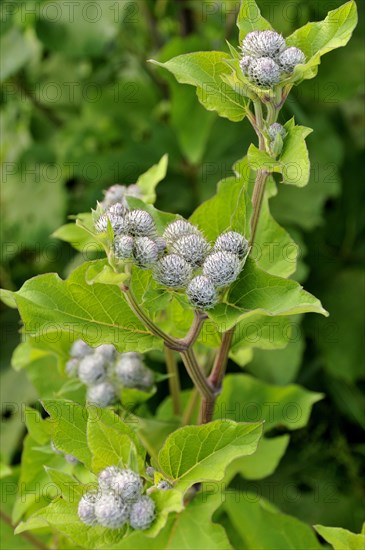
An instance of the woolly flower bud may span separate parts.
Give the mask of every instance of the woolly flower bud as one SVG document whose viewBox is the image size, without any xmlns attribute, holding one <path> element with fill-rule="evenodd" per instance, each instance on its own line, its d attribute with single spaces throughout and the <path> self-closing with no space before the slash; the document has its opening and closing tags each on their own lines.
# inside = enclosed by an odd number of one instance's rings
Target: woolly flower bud
<svg viewBox="0 0 365 550">
<path fill-rule="evenodd" d="M 120 496 L 114 493 L 107 493 L 99 496 L 96 501 L 95 506 L 95 516 L 98 523 L 104 527 L 115 529 L 121 528 L 128 520 L 130 511 L 130 505 L 124 501 Z"/>
<path fill-rule="evenodd" d="M 200 266 L 203 262 L 209 251 L 210 246 L 207 242 L 202 236 L 193 234 L 191 235 L 186 235 L 182 237 L 177 240 L 171 245 L 171 249 L 174 253 L 183 257 L 192 267 L 196 267 Z"/>
<path fill-rule="evenodd" d="M 110 344 L 104 344 L 99 346 L 95 349 L 95 353 L 102 356 L 106 361 L 111 362 L 115 359 L 116 351 L 114 345 Z"/>
<path fill-rule="evenodd" d="M 92 385 L 103 380 L 106 376 L 105 363 L 105 359 L 100 355 L 94 355 L 96 354 L 84 357 L 80 362 L 78 372 L 79 379 L 86 385 Z"/>
<path fill-rule="evenodd" d="M 141 268 L 148 268 L 157 262 L 159 254 L 159 250 L 157 244 L 151 239 L 147 237 L 137 237 L 134 242 L 133 253 L 133 257 L 137 265 Z"/>
<path fill-rule="evenodd" d="M 143 487 L 142 481 L 139 475 L 131 470 L 127 469 L 123 470 L 113 466 L 107 468 L 100 472 L 98 479 L 99 481 L 99 486 L 102 491 L 112 492 L 128 502 L 133 502 L 140 498 Z"/>
<path fill-rule="evenodd" d="M 85 356 L 88 355 L 92 354 L 94 351 L 87 343 L 80 339 L 78 339 L 72 345 L 70 353 L 71 357 L 81 359 Z"/>
<path fill-rule="evenodd" d="M 155 473 L 155 468 L 154 468 L 151 466 L 147 466 L 145 472 L 148 477 L 153 478 Z"/>
<path fill-rule="evenodd" d="M 153 219 L 151 215 L 147 212 L 143 210 L 134 210 L 129 212 L 126 216 L 126 221 L 128 225 L 128 233 L 133 236 L 152 236 L 155 232 L 155 224 Z"/>
<path fill-rule="evenodd" d="M 131 527 L 136 530 L 144 530 L 150 527 L 155 517 L 155 504 L 153 500 L 148 496 L 142 496 L 136 503 L 132 505 L 130 513 L 130 519 L 129 519 Z"/>
<path fill-rule="evenodd" d="M 248 74 L 248 70 L 252 61 L 253 61 L 253 58 L 249 56 L 243 56 L 241 60 L 240 61 L 240 66 L 243 73 L 247 76 Z"/>
<path fill-rule="evenodd" d="M 108 215 L 114 216 L 118 216 L 124 218 L 130 210 L 125 206 L 125 204 L 121 202 L 117 202 L 111 206 L 110 207 L 107 212 Z"/>
<path fill-rule="evenodd" d="M 282 69 L 287 72 L 292 72 L 296 65 L 305 63 L 305 56 L 303 52 L 298 48 L 294 47 L 290 47 L 285 50 L 280 55 L 278 59 L 279 64 Z"/>
<path fill-rule="evenodd" d="M 139 188 L 138 184 L 132 184 L 128 186 L 126 190 L 126 195 L 129 196 L 140 198 L 144 195 L 143 194 L 140 187 Z"/>
<path fill-rule="evenodd" d="M 175 254 L 170 254 L 160 259 L 157 264 L 154 276 L 157 281 L 166 287 L 177 288 L 181 288 L 185 287 L 192 276 L 192 268 L 188 262 L 183 258 Z"/>
<path fill-rule="evenodd" d="M 178 239 L 184 236 L 193 234 L 197 235 L 201 235 L 200 231 L 192 224 L 184 220 L 178 220 L 171 223 L 166 227 L 164 232 L 163 237 L 168 245 L 171 244 Z"/>
<path fill-rule="evenodd" d="M 268 134 L 271 141 L 274 141 L 277 135 L 279 134 L 283 140 L 285 138 L 287 133 L 284 127 L 279 123 L 273 123 L 268 129 Z"/>
<path fill-rule="evenodd" d="M 116 184 L 108 188 L 104 193 L 104 199 L 102 203 L 104 207 L 108 207 L 118 202 L 122 202 L 126 193 L 127 189 L 124 185 Z"/>
<path fill-rule="evenodd" d="M 276 84 L 280 81 L 280 71 L 279 67 L 275 61 L 268 57 L 262 57 L 253 60 L 248 69 L 248 76 L 249 80 L 258 86 L 263 87 L 271 87 Z"/>
<path fill-rule="evenodd" d="M 159 256 L 163 254 L 166 251 L 167 245 L 166 241 L 162 238 L 160 237 L 156 237 L 155 240 L 156 245 L 157 245 Z"/>
<path fill-rule="evenodd" d="M 132 236 L 126 235 L 120 235 L 115 238 L 113 245 L 114 253 L 117 258 L 121 260 L 126 260 L 131 258 L 132 256 L 134 241 Z"/>
<path fill-rule="evenodd" d="M 130 388 L 149 389 L 153 384 L 153 380 L 154 378 L 153 373 L 149 368 L 148 370 L 139 358 L 125 357 L 124 353 L 115 366 L 115 373 L 119 381 L 122 383 L 124 387 Z"/>
<path fill-rule="evenodd" d="M 88 388 L 87 393 L 87 401 L 99 407 L 103 408 L 109 405 L 115 400 L 116 396 L 115 390 L 112 384 L 106 381 L 105 381 Z"/>
<path fill-rule="evenodd" d="M 65 368 L 65 370 L 67 374 L 69 377 L 73 377 L 77 375 L 78 374 L 79 360 L 76 358 L 72 358 L 66 363 Z"/>
<path fill-rule="evenodd" d="M 97 494 L 93 492 L 89 492 L 84 495 L 81 498 L 78 505 L 78 515 L 81 521 L 86 525 L 93 526 L 97 524 L 97 520 L 95 514 L 95 504 L 97 500 Z"/>
<path fill-rule="evenodd" d="M 110 209 L 98 218 L 95 223 L 95 227 L 98 232 L 106 232 L 108 227 L 108 220 L 109 220 L 112 228 L 115 235 L 121 234 L 127 232 L 128 226 L 127 222 L 125 217 L 119 213 L 117 213 L 119 208 L 118 208 L 111 212 Z M 113 206 L 110 208 L 113 209 Z"/>
<path fill-rule="evenodd" d="M 228 231 L 228 232 L 221 234 L 217 239 L 214 246 L 214 251 L 221 251 L 230 252 L 237 255 L 241 259 L 245 257 L 248 251 L 248 241 L 239 233 L 232 231 Z"/>
<path fill-rule="evenodd" d="M 226 286 L 236 280 L 241 270 L 241 264 L 237 255 L 230 252 L 224 252 L 223 251 L 214 253 L 207 258 L 203 266 L 203 272 L 206 277 L 209 277 L 217 288 Z"/>
<path fill-rule="evenodd" d="M 208 277 L 199 275 L 193 278 L 187 288 L 187 295 L 191 305 L 199 309 L 208 309 L 213 308 L 217 301 L 217 295 L 216 290 L 212 281 Z"/>
<path fill-rule="evenodd" d="M 282 36 L 274 31 L 268 30 L 262 31 L 253 31 L 247 34 L 242 45 L 242 51 L 244 55 L 252 56 L 257 58 L 262 57 L 268 57 L 275 58 L 285 47 L 285 41 Z"/>
</svg>

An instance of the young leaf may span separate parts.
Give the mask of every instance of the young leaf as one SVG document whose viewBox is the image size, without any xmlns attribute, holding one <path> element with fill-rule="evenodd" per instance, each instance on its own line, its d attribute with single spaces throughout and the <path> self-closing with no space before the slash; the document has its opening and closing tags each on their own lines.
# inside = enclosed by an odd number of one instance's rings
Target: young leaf
<svg viewBox="0 0 365 550">
<path fill-rule="evenodd" d="M 155 190 L 159 182 L 165 178 L 167 170 L 168 162 L 168 155 L 165 153 L 158 163 L 154 165 L 150 168 L 138 178 L 137 183 L 138 186 L 142 192 L 144 202 L 151 204 L 155 204 L 154 203 L 156 199 L 156 194 Z"/>
<path fill-rule="evenodd" d="M 294 185 L 301 187 L 305 186 L 308 182 L 310 173 L 310 165 L 307 147 L 304 139 L 313 131 L 303 126 L 295 126 L 293 118 L 284 125 L 287 131 L 287 135 L 284 141 L 283 149 L 280 158 L 276 160 L 266 152 L 258 149 L 255 145 L 251 144 L 248 150 L 248 158 L 251 168 L 255 170 L 267 170 L 271 172 L 282 174 L 282 183 Z"/>
<path fill-rule="evenodd" d="M 304 79 L 310 79 L 316 76 L 321 56 L 337 48 L 345 46 L 351 37 L 353 31 L 357 23 L 357 9 L 355 0 L 351 0 L 338 8 L 329 12 L 327 16 L 323 21 L 317 22 L 311 22 L 293 32 L 286 40 L 287 46 L 294 46 L 299 48 L 306 54 L 306 63 L 295 68 L 292 79 L 297 83 Z"/>
<path fill-rule="evenodd" d="M 102 252 L 103 248 L 99 240 L 93 236 L 82 227 L 75 223 L 69 223 L 62 226 L 54 232 L 52 233 L 52 237 L 57 238 L 70 244 L 73 248 L 88 255 L 98 252 Z"/>
<path fill-rule="evenodd" d="M 144 351 L 161 346 L 160 342 L 149 332 L 133 314 L 119 289 L 114 285 L 95 284 L 90 286 L 86 283 L 85 278 L 86 273 L 91 266 L 105 265 L 105 259 L 94 262 L 87 262 L 75 270 L 66 281 L 62 281 L 56 274 L 41 275 L 27 281 L 19 291 L 14 294 L 21 315 L 27 332 L 38 336 L 41 340 L 47 337 L 47 332 L 54 329 L 67 333 L 71 342 L 78 336 L 94 347 L 104 343 L 112 343 L 121 351 Z"/>
<path fill-rule="evenodd" d="M 239 39 L 240 43 L 248 33 L 252 31 L 267 30 L 272 30 L 271 24 L 265 19 L 261 15 L 260 9 L 259 8 L 254 0 L 243 0 L 241 4 L 240 10 L 237 19 L 237 25 L 239 29 Z"/>
<path fill-rule="evenodd" d="M 176 484 L 176 488 L 183 492 L 195 483 L 203 481 L 218 481 L 222 479 L 226 468 L 231 461 L 238 457 L 251 454 L 256 450 L 257 444 L 262 432 L 262 423 L 244 424 L 239 424 L 229 420 L 222 421 L 218 420 L 202 426 L 190 426 L 181 428 L 172 433 L 167 439 L 158 456 L 159 465 L 168 477 Z"/>
<path fill-rule="evenodd" d="M 295 383 L 284 387 L 267 384 L 249 375 L 241 374 L 225 376 L 222 392 L 217 400 L 214 416 L 217 419 L 230 419 L 236 422 L 257 422 L 264 421 L 264 429 L 266 433 L 276 427 L 285 427 L 290 430 L 300 429 L 307 424 L 313 405 L 323 398 L 323 394 L 308 391 Z"/>
<path fill-rule="evenodd" d="M 222 76 L 231 74 L 231 69 L 225 62 L 230 59 L 229 54 L 217 51 L 212 51 L 208 52 L 198 52 L 181 55 L 174 58 L 164 63 L 151 61 L 173 73 L 179 83 L 194 85 L 197 89 L 198 99 L 206 109 L 216 111 L 221 116 L 227 118 L 232 121 L 239 121 L 244 119 L 248 100 L 223 82 Z"/>
<path fill-rule="evenodd" d="M 365 546 L 365 523 L 364 525 L 363 532 L 359 534 L 356 534 L 342 528 L 322 526 L 323 525 L 314 525 L 315 530 L 336 550 L 363 550 Z"/>
</svg>

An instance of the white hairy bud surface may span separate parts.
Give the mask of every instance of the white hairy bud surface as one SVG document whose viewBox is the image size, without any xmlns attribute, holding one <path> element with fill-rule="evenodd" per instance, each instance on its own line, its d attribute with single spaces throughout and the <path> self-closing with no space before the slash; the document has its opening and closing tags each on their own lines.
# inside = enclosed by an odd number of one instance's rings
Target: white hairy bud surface
<svg viewBox="0 0 365 550">
<path fill-rule="evenodd" d="M 93 526 L 97 524 L 97 521 L 95 513 L 95 505 L 97 498 L 97 493 L 89 492 L 84 495 L 81 498 L 78 505 L 78 515 L 81 521 L 86 525 Z"/>
<path fill-rule="evenodd" d="M 248 69 L 248 76 L 249 80 L 259 87 L 263 87 L 270 88 L 279 83 L 281 74 L 280 73 L 280 69 L 277 63 L 272 59 L 268 57 L 262 57 L 253 60 Z"/>
<path fill-rule="evenodd" d="M 100 472 L 98 479 L 99 481 L 99 486 L 102 491 L 114 492 L 124 500 L 128 502 L 135 502 L 141 495 L 143 484 L 141 479 L 138 474 L 129 469 L 122 469 L 112 466 L 107 468 Z"/>
<path fill-rule="evenodd" d="M 140 358 L 125 356 L 128 354 L 122 354 L 121 358 L 115 363 L 115 373 L 118 379 L 123 385 L 123 386 L 128 388 L 149 389 L 153 384 L 154 379 L 153 372 L 144 365 Z"/>
<path fill-rule="evenodd" d="M 99 346 L 95 349 L 95 353 L 102 356 L 106 361 L 110 362 L 114 360 L 116 355 L 116 350 L 113 344 L 104 344 Z"/>
<path fill-rule="evenodd" d="M 79 363 L 79 359 L 75 358 L 71 358 L 66 364 L 65 366 L 65 370 L 68 376 L 71 377 L 77 376 L 78 372 Z"/>
<path fill-rule="evenodd" d="M 277 135 L 280 135 L 283 140 L 285 138 L 287 133 L 284 127 L 279 123 L 273 123 L 268 129 L 268 134 L 271 141 L 274 141 Z"/>
<path fill-rule="evenodd" d="M 197 235 L 201 235 L 200 231 L 192 224 L 185 220 L 177 220 L 177 221 L 170 223 L 165 229 L 163 234 L 163 238 L 169 246 L 175 241 L 180 238 L 184 236 L 193 234 Z"/>
<path fill-rule="evenodd" d="M 230 252 L 219 251 L 212 254 L 207 258 L 203 265 L 203 274 L 210 279 L 217 288 L 223 287 L 230 284 L 236 280 L 241 270 L 241 264 L 237 255 Z"/>
<path fill-rule="evenodd" d="M 80 361 L 79 365 L 78 374 L 80 381 L 87 385 L 92 385 L 102 381 L 106 377 L 105 360 L 103 356 L 94 354 L 85 357 Z"/>
<path fill-rule="evenodd" d="M 128 229 L 127 233 L 133 236 L 144 237 L 154 235 L 156 230 L 154 221 L 151 215 L 147 211 L 136 209 L 138 210 L 133 210 L 128 213 L 125 218 L 128 225 Z"/>
<path fill-rule="evenodd" d="M 70 352 L 71 357 L 81 359 L 85 356 L 93 353 L 94 349 L 81 339 L 77 339 L 72 345 Z"/>
<path fill-rule="evenodd" d="M 106 493 L 98 496 L 98 497 L 95 503 L 95 516 L 98 523 L 104 527 L 112 529 L 117 529 L 122 527 L 128 521 L 130 512 L 130 505 L 123 500 L 120 496 L 114 493 Z"/>
<path fill-rule="evenodd" d="M 133 251 L 134 241 L 133 237 L 126 235 L 120 235 L 115 238 L 113 244 L 114 254 L 118 259 L 123 260 L 131 259 Z"/>
<path fill-rule="evenodd" d="M 148 496 L 142 496 L 137 502 L 132 505 L 130 513 L 130 519 L 129 519 L 131 527 L 136 530 L 144 530 L 150 527 L 155 517 L 155 504 L 153 500 Z"/>
<path fill-rule="evenodd" d="M 243 56 L 240 61 L 240 66 L 243 73 L 243 74 L 247 76 L 248 74 L 248 70 L 253 59 L 251 56 Z"/>
<path fill-rule="evenodd" d="M 214 246 L 214 251 L 221 251 L 230 252 L 237 255 L 241 259 L 245 257 L 248 251 L 248 242 L 243 235 L 237 232 L 233 231 L 228 231 L 228 232 L 221 234 L 217 239 Z"/>
<path fill-rule="evenodd" d="M 108 406 L 115 400 L 116 396 L 115 390 L 113 386 L 110 382 L 105 381 L 98 384 L 89 387 L 87 391 L 87 401 L 99 407 L 104 408 Z"/>
<path fill-rule="evenodd" d="M 159 255 L 159 250 L 157 245 L 153 240 L 148 237 L 138 237 L 134 239 L 133 254 L 133 258 L 136 264 L 141 268 L 149 268 L 157 262 Z"/>
<path fill-rule="evenodd" d="M 187 294 L 189 301 L 191 305 L 199 309 L 205 310 L 214 307 L 217 301 L 217 293 L 214 285 L 211 279 L 206 276 L 200 275 L 193 278 L 189 284 L 187 288 Z"/>
<path fill-rule="evenodd" d="M 104 192 L 104 199 L 102 203 L 104 207 L 108 207 L 118 202 L 123 202 L 124 197 L 126 193 L 127 188 L 123 185 L 119 184 L 115 184 L 109 188 Z"/>
<path fill-rule="evenodd" d="M 174 254 L 169 254 L 158 261 L 154 274 L 155 280 L 167 287 L 174 288 L 184 288 L 192 276 L 192 267 L 185 259 L 178 255 Z"/>
<path fill-rule="evenodd" d="M 288 72 L 292 72 L 296 65 L 305 63 L 305 54 L 298 48 L 294 47 L 290 47 L 283 51 L 278 58 L 278 62 L 280 66 L 284 71 Z"/>
<path fill-rule="evenodd" d="M 186 235 L 176 240 L 171 246 L 171 251 L 176 254 L 183 257 L 193 268 L 201 266 L 209 251 L 210 247 L 206 240 L 200 235 L 192 234 L 190 235 Z"/>
<path fill-rule="evenodd" d="M 283 37 L 275 31 L 267 30 L 262 31 L 253 31 L 247 34 L 242 45 L 242 51 L 244 55 L 255 57 L 257 58 L 262 57 L 267 57 L 276 58 L 284 49 L 286 45 Z"/>
</svg>

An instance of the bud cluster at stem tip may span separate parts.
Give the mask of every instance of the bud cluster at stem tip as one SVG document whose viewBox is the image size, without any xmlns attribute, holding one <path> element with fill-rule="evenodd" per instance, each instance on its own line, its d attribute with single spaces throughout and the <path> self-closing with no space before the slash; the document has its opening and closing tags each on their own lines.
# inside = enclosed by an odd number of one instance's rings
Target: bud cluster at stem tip
<svg viewBox="0 0 365 550">
<path fill-rule="evenodd" d="M 271 88 L 279 83 L 282 78 L 286 78 L 294 69 L 296 65 L 305 63 L 306 59 L 304 54 L 299 48 L 286 46 L 285 39 L 275 31 L 269 30 L 253 31 L 247 34 L 242 43 L 242 57 L 240 61 L 240 67 L 245 76 L 254 84 L 259 87 L 267 88 Z"/>
</svg>

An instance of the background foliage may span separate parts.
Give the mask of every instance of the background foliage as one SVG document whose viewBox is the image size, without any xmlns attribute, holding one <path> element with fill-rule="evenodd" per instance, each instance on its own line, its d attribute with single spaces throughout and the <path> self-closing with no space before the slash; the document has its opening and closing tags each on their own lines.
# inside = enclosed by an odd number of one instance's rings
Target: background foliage
<svg viewBox="0 0 365 550">
<path fill-rule="evenodd" d="M 102 190 L 116 182 L 131 184 L 166 152 L 170 155 L 167 177 L 158 187 L 157 208 L 188 216 L 201 201 L 212 196 L 218 180 L 232 174 L 231 167 L 256 139 L 247 122 L 235 124 L 204 110 L 197 100 L 194 89 L 177 83 L 172 75 L 146 62 L 150 57 L 162 62 L 182 53 L 200 50 L 227 50 L 225 39 L 237 43 L 235 22 L 239 2 L 109 1 L 75 3 L 71 11 L 65 4 L 33 0 L 22 2 L 13 0 L 1 4 L 2 27 L 1 38 L 2 228 L 3 249 L 0 286 L 16 290 L 27 278 L 50 270 L 65 276 L 84 259 L 51 235 L 70 215 L 89 210 L 102 195 Z M 282 186 L 278 195 L 271 200 L 272 213 L 300 245 L 301 259 L 295 278 L 320 299 L 331 315 L 329 319 L 308 315 L 287 347 L 281 350 L 255 350 L 246 370 L 262 381 L 285 386 L 295 382 L 326 397 L 315 405 L 308 426 L 293 433 L 285 456 L 275 471 L 260 481 L 232 474 L 233 483 L 244 491 L 258 492 L 279 508 L 307 522 L 341 527 L 360 532 L 365 449 L 361 435 L 365 426 L 364 369 L 362 345 L 364 319 L 359 304 L 363 302 L 364 220 L 360 204 L 364 200 L 363 173 L 364 132 L 363 93 L 364 52 L 362 41 L 363 3 L 359 3 L 360 23 L 348 46 L 323 58 L 318 77 L 293 90 L 280 118 L 283 123 L 294 115 L 297 123 L 315 129 L 307 140 L 311 162 L 311 177 L 308 187 Z M 1 370 L 2 426 L 2 470 L 16 477 L 25 432 L 23 405 L 35 405 L 38 394 L 21 370 L 21 357 L 12 370 L 9 357 L 19 340 L 17 313 L 4 308 L 1 312 L 2 355 Z M 340 5 L 341 1 L 298 0 L 291 2 L 262 0 L 259 4 L 263 15 L 285 36 L 309 20 L 323 19 L 328 11 Z M 239 525 L 234 501 L 228 505 L 230 524 Z M 285 437 L 283 426 L 273 424 L 273 435 Z M 157 405 L 167 388 L 162 384 L 154 400 Z M 7 548 L 15 544 L 4 526 Z M 241 388 L 253 399 L 254 388 Z M 7 497 L 4 507 L 9 510 L 12 504 Z M 58 384 L 55 364 L 53 384 Z M 232 363 L 231 372 L 239 369 Z"/>
</svg>

